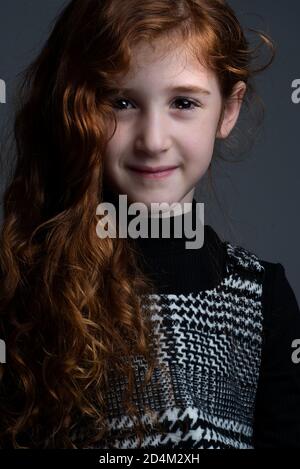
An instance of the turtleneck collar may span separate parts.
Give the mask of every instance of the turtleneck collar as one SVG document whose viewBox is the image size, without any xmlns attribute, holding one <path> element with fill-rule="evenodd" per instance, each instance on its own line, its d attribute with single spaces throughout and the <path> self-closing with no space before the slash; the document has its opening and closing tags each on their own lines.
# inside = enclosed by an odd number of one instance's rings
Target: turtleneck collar
<svg viewBox="0 0 300 469">
<path fill-rule="evenodd" d="M 182 214 L 170 215 L 170 237 L 163 237 L 160 229 L 158 238 L 148 237 L 144 237 L 134 238 L 128 237 L 128 240 L 142 256 L 141 261 L 143 269 L 155 280 L 158 290 L 162 292 L 187 292 L 197 290 L 203 290 L 216 287 L 225 274 L 226 254 L 223 243 L 213 228 L 209 225 L 202 226 L 204 236 L 202 248 L 196 249 L 186 249 L 186 243 L 195 239 L 185 236 L 184 223 L 184 219 L 188 214 L 192 215 L 192 231 L 196 230 L 196 217 L 198 217 L 197 202 L 195 197 L 192 202 L 191 210 Z M 182 237 L 178 238 L 174 236 L 174 219 L 182 221 Z M 104 202 L 111 202 L 116 208 L 116 213 L 118 211 L 119 200 L 111 193 L 109 198 L 107 192 Z M 130 215 L 127 218 L 127 224 L 138 215 Z M 163 219 L 159 217 L 159 222 Z"/>
<path fill-rule="evenodd" d="M 159 252 L 169 252 L 175 250 L 184 250 L 188 246 L 188 250 L 195 251 L 195 249 L 191 249 L 191 245 L 196 246 L 196 240 L 199 246 L 203 236 L 205 237 L 206 228 L 203 224 L 200 218 L 199 211 L 200 207 L 197 207 L 197 200 L 193 198 L 191 205 L 183 208 L 184 212 L 179 213 L 171 211 L 169 215 L 161 217 L 153 216 L 149 209 L 148 216 L 139 213 L 132 215 L 128 214 L 128 206 L 127 204 L 125 227 L 127 230 L 127 237 L 129 241 L 137 244 L 140 248 L 153 251 L 157 254 Z M 132 221 L 140 216 L 145 220 L 146 217 L 146 224 L 142 227 L 146 230 L 146 234 L 143 230 L 143 237 L 133 238 L 129 232 L 129 227 L 133 228 Z M 112 203 L 116 210 L 117 222 L 119 218 L 119 200 L 118 196 L 106 189 L 105 194 L 104 201 Z M 134 226 L 138 232 L 141 231 L 141 225 L 134 223 Z M 151 233 L 151 228 L 154 230 L 155 234 Z M 202 238 L 201 234 L 198 230 L 202 230 Z"/>
<path fill-rule="evenodd" d="M 187 247 L 187 243 L 196 243 L 196 235 L 190 236 L 198 230 L 203 228 L 203 224 L 201 223 L 197 209 L 197 202 L 194 198 L 190 208 L 183 213 L 178 214 L 170 213 L 170 216 L 166 217 L 148 217 L 148 237 L 140 237 L 133 240 L 142 250 L 152 251 L 156 254 L 183 250 Z M 156 237 L 151 236 L 151 224 L 155 223 L 157 227 Z M 128 225 L 134 217 L 135 216 L 128 216 Z M 166 229 L 165 233 L 163 233 L 162 225 L 164 222 Z M 187 226 L 191 227 L 187 233 Z M 188 232 L 192 229 L 192 233 Z M 196 222 L 198 219 L 198 226 Z"/>
</svg>

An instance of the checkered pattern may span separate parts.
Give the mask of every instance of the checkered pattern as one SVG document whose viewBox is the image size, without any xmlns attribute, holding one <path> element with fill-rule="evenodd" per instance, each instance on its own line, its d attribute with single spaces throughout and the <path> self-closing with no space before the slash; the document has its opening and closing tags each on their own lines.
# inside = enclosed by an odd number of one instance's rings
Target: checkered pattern
<svg viewBox="0 0 300 469">
<path fill-rule="evenodd" d="M 142 442 L 141 448 L 161 447 L 175 448 L 252 448 L 253 421 L 255 398 L 258 380 L 262 346 L 263 317 L 262 308 L 262 284 L 264 268 L 256 256 L 244 248 L 224 242 L 227 255 L 226 260 L 226 274 L 222 281 L 215 288 L 185 295 L 163 294 L 154 295 L 155 305 L 152 311 L 160 346 L 158 353 L 159 359 L 164 366 L 163 372 L 156 369 L 151 382 L 143 392 L 138 392 L 146 371 L 146 364 L 142 357 L 135 357 L 135 387 L 134 400 L 139 410 L 141 418 L 147 424 L 148 432 Z M 100 448 L 116 447 L 126 449 L 137 448 L 138 440 L 135 434 L 128 434 L 133 423 L 122 407 L 121 396 L 125 383 L 121 378 L 111 377 L 107 403 L 110 417 L 108 422 L 110 430 L 108 438 L 109 446 L 98 443 L 93 447 Z M 149 417 L 144 412 L 145 405 L 156 414 L 166 430 L 165 435 L 153 431 Z M 125 429 L 128 433 L 121 437 Z"/>
</svg>

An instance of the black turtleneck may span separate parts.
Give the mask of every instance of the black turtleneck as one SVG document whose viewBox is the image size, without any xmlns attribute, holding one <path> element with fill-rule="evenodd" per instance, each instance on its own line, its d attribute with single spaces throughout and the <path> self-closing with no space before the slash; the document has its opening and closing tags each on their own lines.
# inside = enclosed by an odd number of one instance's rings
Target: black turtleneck
<svg viewBox="0 0 300 469">
<path fill-rule="evenodd" d="M 176 294 L 194 292 L 213 288 L 219 284 L 225 274 L 225 267 L 226 250 L 219 237 L 211 226 L 200 222 L 196 199 L 194 197 L 191 207 L 185 208 L 185 212 L 181 214 L 170 213 L 169 220 L 170 231 L 167 238 L 162 235 L 162 217 L 155 219 L 159 226 L 159 232 L 158 237 L 151 237 L 151 224 L 152 218 L 150 212 L 148 218 L 148 237 L 128 238 L 140 255 L 141 266 L 143 270 L 153 281 L 158 293 L 172 293 Z M 203 229 L 203 246 L 196 249 L 187 248 L 187 242 L 195 243 L 196 236 L 191 238 L 185 228 L 192 219 L 192 231 L 195 233 L 197 229 Z M 118 218 L 119 201 L 111 193 L 108 200 L 115 205 Z M 138 215 L 127 215 L 127 229 L 132 220 Z M 178 224 L 181 225 L 181 237 L 177 237 Z"/>
<path fill-rule="evenodd" d="M 195 249 L 187 249 L 186 243 L 191 241 L 194 242 L 196 238 L 189 238 L 185 235 L 184 226 L 186 213 L 180 215 L 170 216 L 170 238 L 163 238 L 161 228 L 159 238 L 139 238 L 131 240 L 141 253 L 144 271 L 152 278 L 157 288 L 158 293 L 172 293 L 176 294 L 194 292 L 214 288 L 221 280 L 225 273 L 225 250 L 221 241 L 212 227 L 208 225 L 204 225 L 204 235 L 202 247 Z M 192 224 L 193 230 L 196 230 L 196 218 L 198 215 L 196 208 L 197 201 L 193 198 L 192 207 Z M 175 235 L 175 218 L 181 220 L 182 232 L 183 236 L 178 238 Z"/>
</svg>

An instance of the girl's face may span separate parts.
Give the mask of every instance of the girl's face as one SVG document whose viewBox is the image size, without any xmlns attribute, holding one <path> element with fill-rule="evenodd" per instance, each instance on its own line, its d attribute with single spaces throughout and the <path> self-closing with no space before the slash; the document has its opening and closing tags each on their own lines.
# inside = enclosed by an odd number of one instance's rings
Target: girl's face
<svg viewBox="0 0 300 469">
<path fill-rule="evenodd" d="M 143 202 L 150 209 L 153 202 L 182 203 L 192 201 L 196 185 L 208 169 L 212 158 L 215 138 L 225 138 L 233 127 L 238 116 L 240 106 L 237 102 L 227 106 L 221 129 L 217 130 L 223 104 L 216 76 L 200 65 L 184 48 L 177 48 L 162 57 L 162 48 L 158 43 L 155 51 L 147 43 L 141 43 L 134 49 L 132 69 L 129 74 L 117 79 L 117 84 L 120 94 L 112 96 L 117 120 L 117 130 L 108 143 L 104 167 L 105 182 L 115 194 L 127 194 L 128 202 Z M 174 170 L 163 178 L 150 178 L 131 169 L 140 166 L 155 168 L 163 166 L 176 166 Z M 244 91 L 243 86 L 237 89 L 240 94 Z M 180 87 L 186 87 L 195 89 L 174 89 Z M 239 86 L 245 84 L 239 81 Z"/>
</svg>

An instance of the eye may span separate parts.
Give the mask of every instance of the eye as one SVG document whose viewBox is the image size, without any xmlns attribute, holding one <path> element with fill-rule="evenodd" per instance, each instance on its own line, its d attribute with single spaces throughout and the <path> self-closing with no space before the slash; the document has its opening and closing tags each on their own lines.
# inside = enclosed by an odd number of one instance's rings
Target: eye
<svg viewBox="0 0 300 469">
<path fill-rule="evenodd" d="M 113 101 L 113 103 L 114 107 L 118 110 L 122 110 L 117 104 L 117 103 L 122 102 L 123 102 L 123 103 L 127 101 L 128 102 L 130 102 L 126 99 L 124 98 L 120 98 Z"/>
<path fill-rule="evenodd" d="M 190 107 L 188 108 L 184 107 L 183 110 L 188 110 L 186 111 L 194 110 L 195 107 L 201 107 L 201 105 L 195 102 L 190 100 L 190 99 L 182 97 L 177 97 L 179 98 L 176 98 L 175 102 L 187 103 L 188 106 L 193 105 L 191 106 L 195 106 L 191 109 Z"/>
<path fill-rule="evenodd" d="M 177 97 L 174 102 L 185 103 L 185 105 L 192 106 L 190 105 L 195 106 L 192 108 L 188 107 L 184 107 L 180 110 L 189 111 L 194 110 L 196 106 L 197 107 L 201 107 L 201 104 L 184 97 Z M 125 98 L 122 97 L 113 101 L 114 106 L 118 111 L 125 110 L 127 110 L 123 108 L 123 109 L 116 103 L 125 102 L 130 103 L 130 101 Z"/>
</svg>

